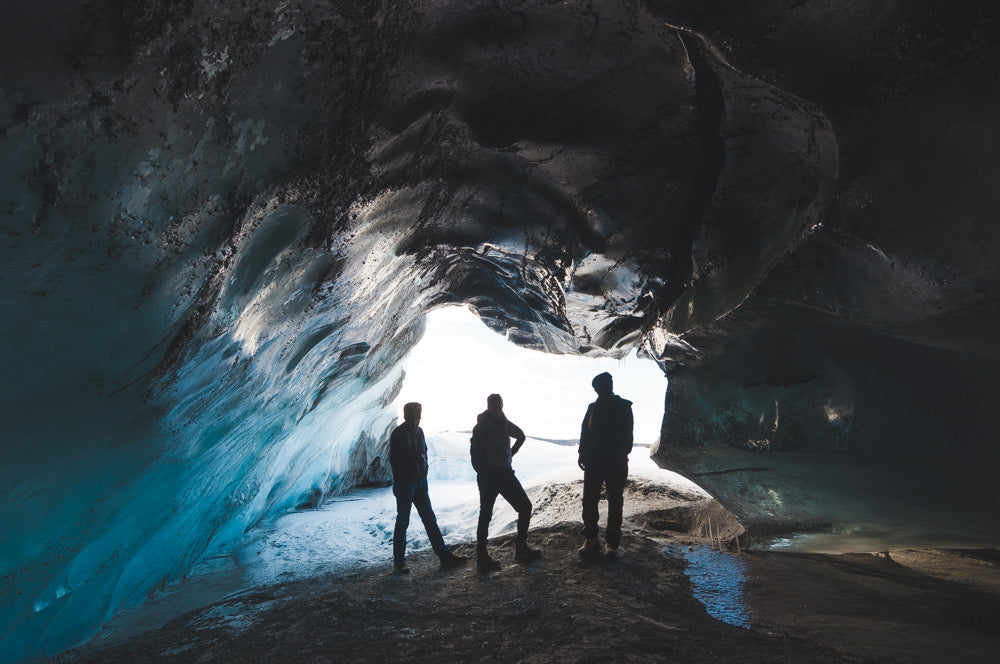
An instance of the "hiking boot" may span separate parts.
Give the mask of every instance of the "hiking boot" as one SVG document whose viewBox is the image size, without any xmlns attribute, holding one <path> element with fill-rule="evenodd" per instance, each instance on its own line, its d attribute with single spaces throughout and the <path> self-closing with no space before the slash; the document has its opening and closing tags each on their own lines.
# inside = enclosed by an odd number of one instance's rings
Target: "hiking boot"
<svg viewBox="0 0 1000 664">
<path fill-rule="evenodd" d="M 580 557 L 588 557 L 597 555 L 601 553 L 601 546 L 599 540 L 595 537 L 591 538 L 587 538 L 582 546 L 579 550 Z"/>
<path fill-rule="evenodd" d="M 401 561 L 399 562 L 395 562 L 393 566 L 393 574 L 409 574 L 411 570 L 406 564 L 406 563 Z"/>
<path fill-rule="evenodd" d="M 467 564 L 467 558 L 464 556 L 460 556 L 448 551 L 448 553 L 440 557 L 440 563 L 442 568 L 452 568 L 461 566 Z"/>
<path fill-rule="evenodd" d="M 617 558 L 620 552 L 619 545 L 615 544 L 607 544 L 606 551 L 606 556 L 609 558 Z"/>
<path fill-rule="evenodd" d="M 481 551 L 477 553 L 477 569 L 481 572 L 489 572 L 498 571 L 501 567 L 500 563 L 494 559 L 485 551 Z"/>
<path fill-rule="evenodd" d="M 521 562 L 521 563 L 533 561 L 541 557 L 541 551 L 530 547 L 525 543 L 518 543 L 516 546 L 515 555 L 514 557 L 516 562 Z"/>
</svg>

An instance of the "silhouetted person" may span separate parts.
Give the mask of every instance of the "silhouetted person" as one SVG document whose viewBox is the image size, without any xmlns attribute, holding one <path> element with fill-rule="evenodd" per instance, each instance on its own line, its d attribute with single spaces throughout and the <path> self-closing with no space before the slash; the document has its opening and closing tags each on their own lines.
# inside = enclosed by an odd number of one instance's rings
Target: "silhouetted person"
<svg viewBox="0 0 1000 664">
<path fill-rule="evenodd" d="M 480 495 L 480 511 L 477 532 L 477 565 L 480 571 L 494 571 L 500 568 L 499 562 L 490 557 L 487 548 L 488 530 L 497 496 L 502 495 L 518 513 L 515 560 L 519 562 L 534 560 L 540 556 L 540 551 L 530 548 L 527 543 L 527 536 L 532 510 L 532 504 L 512 469 L 512 457 L 523 445 L 525 436 L 522 430 L 507 419 L 503 411 L 503 402 L 500 394 L 491 394 L 487 399 L 488 410 L 478 415 L 471 440 L 470 449 L 472 464 L 477 474 L 477 482 Z M 515 437 L 515 444 L 511 447 L 510 440 Z"/>
<path fill-rule="evenodd" d="M 628 473 L 628 457 L 633 445 L 633 425 L 632 402 L 613 394 L 613 377 L 607 372 L 595 376 L 591 383 L 598 396 L 596 401 L 589 405 L 581 427 L 578 465 L 584 472 L 583 504 L 584 544 L 580 551 L 581 556 L 595 555 L 601 551 L 598 535 L 598 504 L 603 484 L 607 494 L 608 514 L 605 536 L 609 555 L 616 555 L 620 544 L 623 509 L 623 493 Z"/>
<path fill-rule="evenodd" d="M 404 405 L 404 423 L 394 429 L 390 437 L 390 463 L 393 475 L 393 491 L 398 505 L 393 540 L 394 572 L 406 574 L 410 571 L 405 562 L 406 533 L 412 505 L 416 507 L 424 525 L 433 550 L 439 556 L 442 566 L 451 567 L 464 564 L 467 558 L 453 554 L 443 541 L 429 498 L 427 476 L 428 471 L 427 448 L 423 431 L 419 426 L 423 409 L 420 403 L 411 402 Z"/>
</svg>

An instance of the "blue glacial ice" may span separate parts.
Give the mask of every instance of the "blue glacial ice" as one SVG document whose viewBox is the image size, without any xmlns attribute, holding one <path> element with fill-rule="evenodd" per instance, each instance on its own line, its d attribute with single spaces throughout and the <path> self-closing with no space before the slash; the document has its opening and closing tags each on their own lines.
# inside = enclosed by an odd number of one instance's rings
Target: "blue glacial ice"
<svg viewBox="0 0 1000 664">
<path fill-rule="evenodd" d="M 26 377 L 17 385 L 6 384 L 6 419 L 17 444 L 8 451 L 3 522 L 17 524 L 0 546 L 0 563 L 5 580 L 0 621 L 3 649 L 17 661 L 56 652 L 91 638 L 108 619 L 185 577 L 199 561 L 226 555 L 258 525 L 319 496 L 336 496 L 365 479 L 387 479 L 383 445 L 396 419 L 393 404 L 404 382 L 400 361 L 424 333 L 423 311 L 434 306 L 420 282 L 431 278 L 407 255 L 397 255 L 390 235 L 373 230 L 355 234 L 350 245 L 321 253 L 301 243 L 309 215 L 301 208 L 269 200 L 252 209 L 246 231 L 236 233 L 230 257 L 214 267 L 197 259 L 198 250 L 162 260 L 163 269 L 155 277 L 140 280 L 130 269 L 137 256 L 128 252 L 99 267 L 81 259 L 61 274 L 15 270 L 8 259 L 4 279 L 18 280 L 34 295 L 15 298 L 2 332 L 23 351 L 4 357 L 6 375 Z M 56 229 L 43 229 L 27 243 L 41 254 L 60 241 Z M 330 284 L 322 279 L 333 255 L 349 277 Z M 380 208 L 376 205 L 357 209 L 364 228 L 376 228 Z M 198 278 L 213 286 L 213 297 L 202 297 Z M 655 410 L 662 404 L 662 391 L 649 396 Z M 107 300 L 90 297 L 95 290 L 109 293 Z"/>
<path fill-rule="evenodd" d="M 263 518 L 293 507 L 314 493 L 335 494 L 354 484 L 370 466 L 366 441 L 380 441 L 395 417 L 388 409 L 403 379 L 397 362 L 422 335 L 422 312 L 398 265 L 413 259 L 394 255 L 392 243 L 376 233 L 358 239 L 350 249 L 314 248 L 303 237 L 315 220 L 303 207 L 264 193 L 250 197 L 235 229 L 216 190 L 231 188 L 235 177 L 255 189 L 257 173 L 234 173 L 210 119 L 175 140 L 194 144 L 185 158 L 216 163 L 199 176 L 155 147 L 131 167 L 121 160 L 124 146 L 84 140 L 89 131 L 86 118 L 51 130 L 56 138 L 18 128 L 1 137 L 0 176 L 6 182 L 34 183 L 39 163 L 60 159 L 60 206 L 46 200 L 42 186 L 5 189 L 8 218 L 0 263 L 5 313 L 0 330 L 11 352 L 3 354 L 3 419 L 8 441 L 2 463 L 0 521 L 6 525 L 0 545 L 0 647 L 14 660 L 38 657 L 87 640 L 112 614 L 143 601 L 150 592 L 181 579 L 198 559 L 229 546 Z M 324 278 L 336 263 L 353 267 L 354 279 L 333 284 Z M 50 153 L 51 142 L 83 146 Z"/>
</svg>

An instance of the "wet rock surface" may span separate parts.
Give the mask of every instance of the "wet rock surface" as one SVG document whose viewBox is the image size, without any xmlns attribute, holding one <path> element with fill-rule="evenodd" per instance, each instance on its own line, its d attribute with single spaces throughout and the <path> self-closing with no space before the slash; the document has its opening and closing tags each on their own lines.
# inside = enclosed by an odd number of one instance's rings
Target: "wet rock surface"
<svg viewBox="0 0 1000 664">
<path fill-rule="evenodd" d="M 753 553 L 745 557 L 749 574 L 744 588 L 745 600 L 764 627 L 768 626 L 887 661 L 941 662 L 952 661 L 988 662 L 993 660 L 999 643 L 997 609 L 1000 598 L 1000 560 L 996 549 L 976 550 L 907 550 L 877 553 L 829 555 L 811 554 Z"/>
</svg>

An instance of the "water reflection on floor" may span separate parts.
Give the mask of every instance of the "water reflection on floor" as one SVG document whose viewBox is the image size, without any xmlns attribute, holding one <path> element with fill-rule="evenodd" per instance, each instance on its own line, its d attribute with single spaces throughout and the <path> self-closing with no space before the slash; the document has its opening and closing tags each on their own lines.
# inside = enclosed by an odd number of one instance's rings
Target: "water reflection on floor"
<svg viewBox="0 0 1000 664">
<path fill-rule="evenodd" d="M 713 550 L 705 546 L 697 545 L 691 546 L 672 544 L 662 550 L 666 554 L 675 557 L 682 557 L 687 561 L 686 574 L 691 581 L 695 598 L 704 604 L 708 612 L 712 617 L 732 625 L 746 628 L 750 627 L 749 613 L 745 601 L 743 590 L 747 575 L 747 566 L 739 557 Z"/>
</svg>

